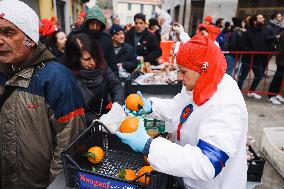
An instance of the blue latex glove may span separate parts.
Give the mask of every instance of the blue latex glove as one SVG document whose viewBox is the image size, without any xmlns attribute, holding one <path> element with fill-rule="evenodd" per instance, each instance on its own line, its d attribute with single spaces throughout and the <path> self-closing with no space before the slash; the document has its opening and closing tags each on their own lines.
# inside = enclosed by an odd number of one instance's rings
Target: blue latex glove
<svg viewBox="0 0 284 189">
<path fill-rule="evenodd" d="M 152 105 L 151 101 L 145 98 L 139 90 L 137 93 L 140 97 L 141 95 L 142 100 L 144 104 L 143 107 L 143 111 L 142 109 L 138 111 L 138 115 L 142 115 L 144 109 L 144 111 L 147 115 L 148 114 L 152 112 Z"/>
<path fill-rule="evenodd" d="M 117 130 L 115 134 L 120 138 L 121 138 L 122 142 L 129 145 L 134 151 L 139 152 L 143 152 L 145 145 L 150 137 L 147 133 L 144 127 L 144 121 L 141 119 L 139 119 L 139 125 L 136 131 L 132 133 L 122 133 L 118 131 Z"/>
</svg>

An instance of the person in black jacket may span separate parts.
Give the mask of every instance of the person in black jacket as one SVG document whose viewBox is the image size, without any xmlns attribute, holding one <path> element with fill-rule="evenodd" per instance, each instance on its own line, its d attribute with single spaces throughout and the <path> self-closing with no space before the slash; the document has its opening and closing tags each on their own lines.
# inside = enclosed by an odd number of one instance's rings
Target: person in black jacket
<svg viewBox="0 0 284 189">
<path fill-rule="evenodd" d="M 99 47 L 102 51 L 107 64 L 117 76 L 119 75 L 118 70 L 116 63 L 114 50 L 112 44 L 111 36 L 105 31 L 106 25 L 106 20 L 103 13 L 102 9 L 101 9 L 96 5 L 89 10 L 88 10 L 87 14 L 81 28 L 72 32 L 70 35 L 74 33 L 83 31 L 84 32 L 91 36 L 99 45 Z"/>
<path fill-rule="evenodd" d="M 88 35 L 84 33 L 76 33 L 68 37 L 66 44 L 66 60 L 72 65 L 72 69 L 77 77 L 77 83 L 80 90 L 83 96 L 84 101 L 85 105 L 85 111 L 87 124 L 89 124 L 95 119 L 99 118 L 102 114 L 107 113 L 108 109 L 109 99 L 111 103 L 112 102 L 116 102 L 122 105 L 125 103 L 125 96 L 124 89 L 119 80 L 110 68 L 106 64 L 101 51 L 98 44 Z"/>
<path fill-rule="evenodd" d="M 119 25 L 117 24 L 113 24 L 109 32 L 112 37 L 112 41 L 114 49 L 116 56 L 116 63 L 118 64 L 122 64 L 122 66 L 127 72 L 132 73 L 137 67 L 137 61 L 135 53 L 133 49 L 129 44 L 125 43 L 125 32 L 123 28 Z"/>
<path fill-rule="evenodd" d="M 234 25 L 231 27 L 233 28 L 231 32 L 229 33 L 225 39 L 222 50 L 227 51 L 242 51 L 242 36 L 245 30 L 244 27 L 245 24 L 243 19 L 235 17 L 232 19 Z M 234 68 L 237 69 L 238 64 L 237 64 L 236 60 L 241 58 L 235 54 L 226 54 L 225 57 L 228 65 L 226 73 L 233 76 L 237 71 L 238 70 L 234 70 Z"/>
<path fill-rule="evenodd" d="M 277 69 L 274 75 L 270 85 L 269 88 L 269 92 L 271 93 L 278 94 L 276 95 L 271 95 L 273 94 L 268 95 L 268 98 L 271 103 L 277 105 L 284 103 L 284 99 L 282 95 L 278 93 L 282 92 L 281 91 L 281 86 L 284 74 L 284 55 L 282 54 L 280 54 L 276 56 L 276 61 Z M 278 51 L 281 53 L 284 53 L 284 32 L 283 30 L 280 34 L 279 41 L 279 47 Z"/>
<path fill-rule="evenodd" d="M 141 62 L 149 62 L 153 65 L 158 65 L 157 59 L 162 55 L 162 52 L 158 41 L 155 35 L 148 31 L 146 27 L 146 18 L 144 14 L 140 13 L 139 13 L 134 16 L 134 18 L 135 26 L 129 30 L 126 34 L 126 36 L 125 41 L 133 47 L 137 56 L 138 56 L 137 59 Z"/>
<path fill-rule="evenodd" d="M 269 49 L 268 50 L 272 51 L 277 50 L 276 47 L 279 42 L 280 32 L 283 31 L 284 28 L 281 25 L 283 18 L 282 14 L 279 12 L 272 14 L 271 19 L 269 23 L 266 27 L 265 30 L 266 34 L 266 38 L 265 38 Z"/>
<path fill-rule="evenodd" d="M 154 34 L 155 34 L 155 35 L 160 43 L 161 40 L 160 27 L 158 23 L 158 20 L 154 18 L 150 18 L 152 19 L 149 19 L 149 23 L 148 28 L 149 26 L 149 31 Z"/>
<path fill-rule="evenodd" d="M 250 18 L 250 25 L 244 34 L 242 35 L 243 37 L 242 41 L 244 42 L 243 46 L 243 50 L 246 51 L 259 51 L 263 52 L 268 50 L 267 44 L 265 40 L 264 17 L 262 14 L 257 14 Z M 265 71 L 268 61 L 268 56 L 266 55 L 260 54 L 256 54 L 253 56 L 244 56 L 249 59 L 245 61 L 242 64 L 239 78 L 238 79 L 238 85 L 240 89 L 242 89 L 243 83 L 247 76 L 250 70 L 250 64 L 252 60 L 252 70 L 254 74 L 254 78 L 251 85 L 249 89 L 249 91 L 255 91 L 259 83 L 264 76 Z M 246 94 L 250 97 L 254 97 L 256 99 L 261 99 L 261 96 L 254 92 L 250 92 Z"/>
</svg>

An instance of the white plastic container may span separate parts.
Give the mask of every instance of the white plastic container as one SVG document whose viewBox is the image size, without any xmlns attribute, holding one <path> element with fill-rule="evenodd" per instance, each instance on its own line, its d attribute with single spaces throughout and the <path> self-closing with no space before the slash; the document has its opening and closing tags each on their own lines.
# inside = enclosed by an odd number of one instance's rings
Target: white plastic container
<svg viewBox="0 0 284 189">
<path fill-rule="evenodd" d="M 260 150 L 267 159 L 280 174 L 284 179 L 284 152 L 280 150 L 282 146 L 283 148 L 284 146 L 284 127 L 271 127 L 269 128 L 263 128 L 263 132 L 262 134 L 260 146 Z"/>
</svg>

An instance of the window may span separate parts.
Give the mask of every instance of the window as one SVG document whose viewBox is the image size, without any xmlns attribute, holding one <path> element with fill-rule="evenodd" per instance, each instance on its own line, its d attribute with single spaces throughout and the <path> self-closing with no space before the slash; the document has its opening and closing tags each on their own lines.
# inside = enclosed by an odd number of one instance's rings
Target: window
<svg viewBox="0 0 284 189">
<path fill-rule="evenodd" d="M 140 12 L 143 13 L 144 9 L 144 4 L 141 4 L 140 7 Z"/>
<path fill-rule="evenodd" d="M 156 13 L 155 12 L 155 5 L 152 5 L 152 14 Z"/>
<path fill-rule="evenodd" d="M 128 3 L 128 10 L 131 10 L 131 3 Z"/>
</svg>

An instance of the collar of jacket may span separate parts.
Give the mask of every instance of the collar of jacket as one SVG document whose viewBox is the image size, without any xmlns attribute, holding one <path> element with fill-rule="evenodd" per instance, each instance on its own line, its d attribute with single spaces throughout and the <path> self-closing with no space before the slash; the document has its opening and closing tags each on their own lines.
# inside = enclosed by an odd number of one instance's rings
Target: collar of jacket
<svg viewBox="0 0 284 189">
<path fill-rule="evenodd" d="M 126 49 L 125 42 L 120 46 L 121 48 L 118 53 L 119 54 L 123 54 L 121 53 L 127 52 Z M 117 48 L 119 48 L 118 46 Z"/>
<path fill-rule="evenodd" d="M 10 67 L 9 74 L 10 78 L 6 83 L 5 85 L 8 85 L 22 87 L 26 88 L 28 87 L 34 71 L 34 69 L 44 67 L 44 63 L 50 60 L 54 60 L 55 58 L 52 54 L 45 46 L 46 45 L 39 44 L 36 49 L 33 56 L 31 57 L 26 61 L 22 64 L 18 66 L 15 66 L 11 65 Z"/>
<path fill-rule="evenodd" d="M 281 27 L 281 22 L 275 21 L 277 20 L 270 20 L 270 23 L 274 26 Z"/>
<path fill-rule="evenodd" d="M 146 27 L 143 32 L 141 34 L 141 39 L 149 32 L 150 33 Z M 130 30 L 133 36 L 135 35 L 135 27 L 132 27 L 131 30 Z"/>
</svg>

